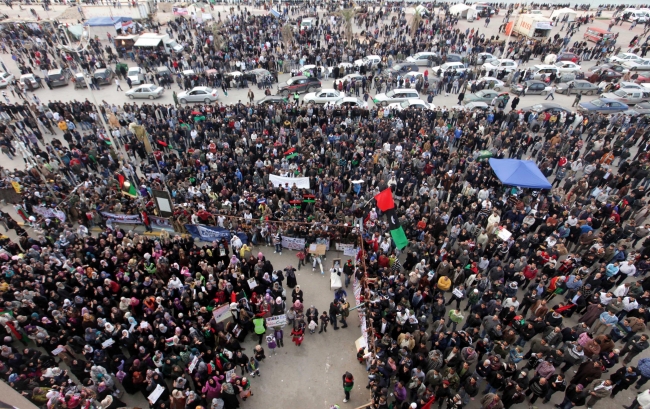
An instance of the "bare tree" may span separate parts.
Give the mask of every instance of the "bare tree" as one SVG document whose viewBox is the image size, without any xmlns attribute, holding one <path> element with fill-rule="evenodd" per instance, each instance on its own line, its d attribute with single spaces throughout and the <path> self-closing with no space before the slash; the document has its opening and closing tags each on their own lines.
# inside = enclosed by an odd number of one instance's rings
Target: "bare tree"
<svg viewBox="0 0 650 409">
<path fill-rule="evenodd" d="M 420 11 L 416 10 L 413 16 L 411 23 L 411 37 L 415 37 L 416 34 L 418 30 L 423 19 L 423 17 Z"/>
<path fill-rule="evenodd" d="M 344 36 L 348 43 L 351 43 L 353 38 L 353 22 L 356 12 L 354 8 L 349 8 L 341 10 L 337 13 L 342 17 L 344 24 Z"/>
<path fill-rule="evenodd" d="M 294 38 L 294 31 L 292 26 L 288 23 L 286 23 L 283 27 L 282 25 L 281 32 L 282 38 L 286 48 L 290 48 L 292 46 Z"/>
<path fill-rule="evenodd" d="M 213 38 L 213 44 L 216 50 L 223 50 L 226 43 L 225 41 L 225 37 L 223 33 L 224 29 L 224 24 L 220 21 L 216 21 L 212 20 L 212 23 L 207 27 L 212 34 Z"/>
</svg>

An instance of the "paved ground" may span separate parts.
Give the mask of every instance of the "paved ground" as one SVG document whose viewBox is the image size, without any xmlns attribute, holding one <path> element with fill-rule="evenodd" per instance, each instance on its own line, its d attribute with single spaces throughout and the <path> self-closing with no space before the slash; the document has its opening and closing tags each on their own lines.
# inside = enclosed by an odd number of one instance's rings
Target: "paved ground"
<svg viewBox="0 0 650 409">
<path fill-rule="evenodd" d="M 253 397 L 241 406 L 246 408 L 263 406 L 268 409 L 276 409 L 292 407 L 326 408 L 335 403 L 348 408 L 355 408 L 367 402 L 369 394 L 365 387 L 367 380 L 365 370 L 355 359 L 354 341 L 360 336 L 356 314 L 352 312 L 348 328 L 336 331 L 330 328 L 327 333 L 319 335 L 307 335 L 302 347 L 298 347 L 291 343 L 289 335 L 285 335 L 285 347 L 277 350 L 279 354 L 267 358 L 261 365 L 262 379 L 252 379 Z M 304 269 L 299 272 L 297 279 L 305 294 L 306 306 L 313 304 L 321 311 L 327 308 L 332 298 L 328 278 Z M 41 101 L 58 100 L 66 101 L 92 99 L 91 92 L 87 90 L 77 90 L 71 85 L 51 91 L 43 88 L 35 93 Z M 283 268 L 289 264 L 298 264 L 294 252 L 288 250 L 281 255 L 273 254 L 271 246 L 259 249 L 272 261 L 275 268 Z M 96 100 L 119 104 L 127 101 L 123 92 L 116 91 L 114 86 L 104 86 L 101 91 L 95 91 Z M 340 375 L 350 370 L 357 379 L 350 403 L 342 404 L 343 394 Z M 478 28 L 488 36 L 496 34 L 502 18 L 494 18 L 489 27 L 485 29 L 483 21 L 471 23 L 460 21 L 459 29 Z M 634 396 L 633 389 L 620 394 L 616 401 L 604 400 L 598 404 L 598 408 L 628 404 Z M 629 30 L 629 24 L 617 27 L 620 32 L 620 43 L 624 48 L 634 35 L 642 34 L 642 27 Z M 232 89 L 223 101 L 229 103 L 246 100 L 247 89 Z M 145 408 L 148 404 L 142 395 L 131 396 L 125 395 L 124 400 L 130 405 Z M 0 163 L 4 168 L 24 167 L 21 157 L 11 160 L 3 156 Z M 454 95 L 447 97 L 439 96 L 434 99 L 434 104 L 449 107 L 458 101 Z M 8 54 L 0 54 L 0 58 L 12 73 L 18 74 L 18 70 Z M 520 107 L 542 102 L 544 97 L 538 96 L 527 96 L 522 98 Z M 570 107 L 574 97 L 556 95 L 556 102 Z M 329 268 L 333 258 L 342 257 L 342 253 L 330 252 L 324 267 Z M 168 104 L 173 102 L 170 91 L 155 103 Z M 67 8 L 53 5 L 53 13 L 62 14 Z M 250 340 L 244 344 L 249 353 L 256 344 Z M 592 25 L 607 28 L 606 21 L 597 21 Z M 559 403 L 563 394 L 556 394 L 551 403 Z M 14 6 L 14 10 L 9 12 L 12 16 L 24 14 Z M 260 98 L 264 93 L 254 87 L 255 98 Z M 331 87 L 333 80 L 325 80 L 322 87 Z M 468 408 L 477 408 L 477 401 L 472 401 Z M 573 38 L 581 40 L 584 29 Z M 544 408 L 553 406 L 536 403 L 538 407 Z M 588 68 L 594 62 L 585 62 L 583 67 Z M 286 80 L 290 75 L 282 74 L 280 80 Z M 540 64 L 539 60 L 531 61 L 529 65 Z M 7 6 L 0 6 L 5 13 Z M 175 84 L 172 89 L 179 91 Z"/>
</svg>

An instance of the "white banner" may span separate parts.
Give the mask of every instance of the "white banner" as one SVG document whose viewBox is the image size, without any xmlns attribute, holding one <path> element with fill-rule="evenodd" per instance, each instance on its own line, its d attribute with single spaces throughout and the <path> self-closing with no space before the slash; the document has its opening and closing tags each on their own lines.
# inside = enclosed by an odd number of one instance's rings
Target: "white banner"
<svg viewBox="0 0 650 409">
<path fill-rule="evenodd" d="M 117 223 L 124 224 L 143 224 L 139 215 L 116 214 L 105 212 L 101 212 L 101 214 L 106 220 L 107 224 Z"/>
<path fill-rule="evenodd" d="M 282 327 L 286 326 L 287 322 L 287 319 L 285 314 L 281 314 L 283 315 L 274 316 L 266 318 L 266 324 L 267 328 L 272 328 L 277 326 Z"/>
<path fill-rule="evenodd" d="M 188 13 L 188 8 L 174 7 L 172 9 L 174 15 L 187 15 Z"/>
<path fill-rule="evenodd" d="M 305 239 L 282 236 L 282 247 L 293 250 L 304 250 L 305 246 Z"/>
<path fill-rule="evenodd" d="M 335 244 L 335 249 L 338 251 L 344 251 L 347 249 L 354 248 L 354 244 L 336 243 Z"/>
<path fill-rule="evenodd" d="M 343 250 L 343 252 L 344 256 L 355 257 L 356 257 L 360 249 L 352 247 L 351 248 L 347 248 Z"/>
<path fill-rule="evenodd" d="M 62 223 L 66 221 L 66 217 L 65 213 L 59 210 L 45 207 L 41 206 L 34 206 L 32 209 L 34 213 L 35 213 L 43 217 L 52 219 L 55 218 L 59 219 Z"/>
<path fill-rule="evenodd" d="M 232 315 L 230 311 L 230 304 L 226 304 L 213 310 L 213 316 L 215 320 L 217 323 L 225 320 L 231 317 Z"/>
<path fill-rule="evenodd" d="M 310 186 L 308 177 L 296 178 L 284 177 L 273 175 L 269 175 L 269 181 L 276 187 L 285 187 L 292 188 L 294 184 L 299 188 L 304 189 L 309 189 Z"/>
</svg>

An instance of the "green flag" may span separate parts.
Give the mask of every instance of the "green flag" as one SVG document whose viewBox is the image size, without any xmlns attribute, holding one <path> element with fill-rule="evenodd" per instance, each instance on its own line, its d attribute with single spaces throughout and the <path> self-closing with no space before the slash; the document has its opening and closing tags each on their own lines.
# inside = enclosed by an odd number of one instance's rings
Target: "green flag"
<svg viewBox="0 0 650 409">
<path fill-rule="evenodd" d="M 395 242 L 396 247 L 401 250 L 401 249 L 405 248 L 408 244 L 408 240 L 402 227 L 401 226 L 396 229 L 390 230 L 390 233 L 394 242 Z"/>
</svg>

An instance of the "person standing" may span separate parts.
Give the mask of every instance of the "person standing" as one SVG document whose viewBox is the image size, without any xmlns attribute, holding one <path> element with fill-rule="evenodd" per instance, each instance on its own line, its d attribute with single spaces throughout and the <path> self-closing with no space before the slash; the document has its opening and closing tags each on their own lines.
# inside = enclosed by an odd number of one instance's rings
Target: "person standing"
<svg viewBox="0 0 650 409">
<path fill-rule="evenodd" d="M 600 400 L 606 397 L 610 396 L 612 388 L 612 384 L 611 380 L 607 379 L 607 380 L 601 382 L 590 391 L 589 392 L 589 398 L 586 404 L 588 409 L 592 409 L 595 404 Z"/>
<path fill-rule="evenodd" d="M 117 88 L 115 89 L 118 91 L 122 91 L 122 89 L 120 85 L 120 80 L 117 78 L 115 78 L 115 83 Z"/>
<path fill-rule="evenodd" d="M 334 330 L 338 330 L 337 316 L 340 312 L 340 309 L 339 304 L 337 300 L 333 300 L 335 301 L 332 301 L 329 308 L 329 312 L 330 320 L 334 328 Z"/>
<path fill-rule="evenodd" d="M 344 404 L 350 400 L 350 391 L 353 389 L 354 385 L 354 379 L 352 375 L 348 372 L 346 372 L 342 377 L 343 383 L 343 387 L 345 395 L 345 399 L 343 400 Z"/>
<path fill-rule="evenodd" d="M 326 329 L 330 320 L 330 319 L 326 312 L 324 311 L 323 311 L 321 316 L 320 317 L 320 327 L 319 334 L 323 332 L 324 330 L 326 333 Z"/>
<path fill-rule="evenodd" d="M 627 390 L 632 384 L 638 380 L 639 376 L 638 371 L 632 366 L 623 366 L 610 376 L 610 380 L 612 381 L 613 385 L 611 396 L 613 399 L 621 390 Z"/>
</svg>

